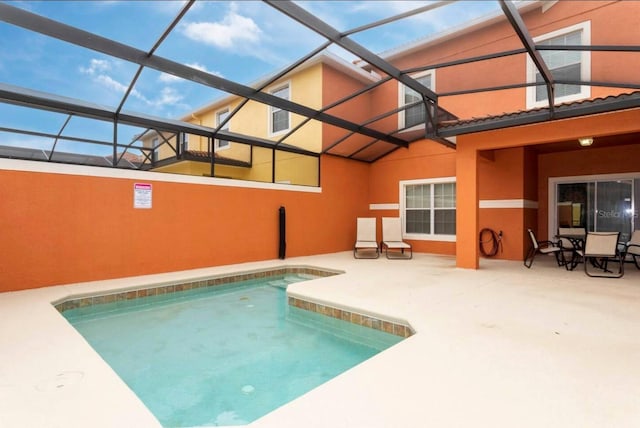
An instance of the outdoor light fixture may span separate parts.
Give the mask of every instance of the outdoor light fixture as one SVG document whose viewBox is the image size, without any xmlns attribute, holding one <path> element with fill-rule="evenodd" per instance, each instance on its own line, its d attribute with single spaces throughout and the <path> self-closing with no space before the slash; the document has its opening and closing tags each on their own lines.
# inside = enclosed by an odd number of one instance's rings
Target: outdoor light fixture
<svg viewBox="0 0 640 428">
<path fill-rule="evenodd" d="M 591 137 L 583 137 L 578 139 L 580 145 L 584 147 L 591 146 L 593 143 L 593 138 Z"/>
</svg>

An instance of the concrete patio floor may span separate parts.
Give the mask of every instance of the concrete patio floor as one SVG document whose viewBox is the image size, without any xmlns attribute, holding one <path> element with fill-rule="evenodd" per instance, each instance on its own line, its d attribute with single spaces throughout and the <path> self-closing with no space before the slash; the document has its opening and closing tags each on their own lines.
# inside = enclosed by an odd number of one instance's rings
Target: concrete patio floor
<svg viewBox="0 0 640 428">
<path fill-rule="evenodd" d="M 296 258 L 55 287 L 0 294 L 0 427 L 159 427 L 157 420 L 50 303 L 70 295 L 81 295 L 269 267 L 304 265 L 343 270 L 345 274 L 290 285 L 290 295 L 392 321 L 407 321 L 417 334 L 249 425 L 253 427 L 521 427 L 640 427 L 640 271 L 630 264 L 623 279 L 589 279 L 580 268 L 570 273 L 556 266 L 551 257 L 538 257 L 530 270 L 521 263 L 483 259 L 478 271 L 457 269 L 453 257 L 415 254 L 413 260 L 354 260 L 350 252 Z"/>
</svg>

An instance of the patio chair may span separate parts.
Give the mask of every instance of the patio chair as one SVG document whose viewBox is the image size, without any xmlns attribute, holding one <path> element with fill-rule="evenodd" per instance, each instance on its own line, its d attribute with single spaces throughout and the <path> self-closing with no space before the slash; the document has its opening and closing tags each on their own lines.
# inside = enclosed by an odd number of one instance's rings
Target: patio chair
<svg viewBox="0 0 640 428">
<path fill-rule="evenodd" d="M 618 249 L 619 232 L 589 232 L 587 235 L 584 250 L 578 250 L 577 252 L 583 259 L 584 269 L 586 274 L 591 277 L 618 278 L 624 276 L 624 259 L 622 254 Z M 618 272 L 614 272 L 608 269 L 610 260 L 619 264 Z"/>
<path fill-rule="evenodd" d="M 538 241 L 532 229 L 528 229 L 528 233 L 531 240 L 531 246 L 529 251 L 524 260 L 524 264 L 527 268 L 531 268 L 536 255 L 539 254 L 546 254 L 544 255 L 554 254 L 557 262 L 558 266 L 566 266 L 566 262 L 563 253 L 562 248 L 559 243 L 547 240 L 543 241 Z"/>
<path fill-rule="evenodd" d="M 640 230 L 635 230 L 632 234 L 631 239 L 625 244 L 624 251 L 624 259 L 631 261 L 635 264 L 636 268 L 640 269 Z"/>
<path fill-rule="evenodd" d="M 385 251 L 385 254 L 388 259 L 412 259 L 412 246 L 403 240 L 402 233 L 401 218 L 396 218 L 382 217 L 382 236 L 381 249 Z M 408 257 L 405 250 L 409 250 Z M 391 250 L 391 257 L 389 250 Z"/>
<path fill-rule="evenodd" d="M 376 218 L 367 218 L 359 217 L 357 220 L 357 231 L 356 242 L 355 242 L 353 251 L 355 259 L 372 258 L 378 258 L 380 253 L 378 245 L 376 227 Z M 362 255 L 366 253 L 366 257 Z"/>
</svg>

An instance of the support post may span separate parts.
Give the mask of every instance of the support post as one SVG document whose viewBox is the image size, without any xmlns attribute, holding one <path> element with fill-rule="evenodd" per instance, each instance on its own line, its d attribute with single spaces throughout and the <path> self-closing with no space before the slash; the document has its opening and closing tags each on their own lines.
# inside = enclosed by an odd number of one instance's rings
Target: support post
<svg viewBox="0 0 640 428">
<path fill-rule="evenodd" d="M 478 151 L 470 144 L 465 144 L 464 136 L 460 136 L 457 141 L 456 172 L 456 192 L 457 196 L 456 213 L 456 266 L 462 268 L 479 269 L 479 206 L 478 163 Z"/>
</svg>

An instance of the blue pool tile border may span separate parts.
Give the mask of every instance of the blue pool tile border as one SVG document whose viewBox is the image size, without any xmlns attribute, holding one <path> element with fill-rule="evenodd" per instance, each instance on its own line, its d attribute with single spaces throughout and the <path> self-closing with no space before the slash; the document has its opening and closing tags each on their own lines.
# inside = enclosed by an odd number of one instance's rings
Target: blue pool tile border
<svg viewBox="0 0 640 428">
<path fill-rule="evenodd" d="M 70 310 L 101 304 L 169 294 L 185 291 L 232 284 L 232 283 L 279 276 L 290 274 L 302 274 L 314 277 L 327 277 L 340 274 L 345 272 L 322 268 L 303 266 L 286 266 L 274 268 L 215 276 L 208 278 L 136 289 L 77 297 L 73 295 L 51 304 L 61 313 Z M 385 332 L 406 338 L 414 334 L 413 329 L 407 325 L 379 319 L 374 317 L 308 301 L 291 296 L 287 298 L 289 305 L 305 310 Z"/>
</svg>

